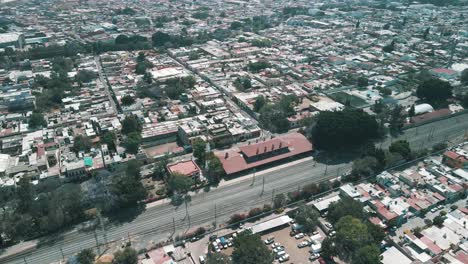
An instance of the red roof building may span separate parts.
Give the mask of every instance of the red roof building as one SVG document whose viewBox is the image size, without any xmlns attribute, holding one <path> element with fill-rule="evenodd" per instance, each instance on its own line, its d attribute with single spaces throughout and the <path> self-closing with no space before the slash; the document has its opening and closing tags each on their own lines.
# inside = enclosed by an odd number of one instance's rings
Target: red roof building
<svg viewBox="0 0 468 264">
<path fill-rule="evenodd" d="M 468 161 L 467 157 L 464 156 L 457 153 L 453 151 L 446 151 L 443 156 L 443 162 L 452 167 L 459 168 L 464 168 L 464 167 L 468 168 Z"/>
<path fill-rule="evenodd" d="M 308 141 L 306 137 L 299 133 L 289 133 L 291 134 L 282 135 L 272 139 L 259 142 L 252 144 L 242 146 L 235 149 L 231 149 L 227 151 L 219 152 L 215 153 L 219 158 L 227 175 L 233 174 L 281 160 L 310 152 L 313 150 L 312 144 Z"/>
<path fill-rule="evenodd" d="M 188 177 L 197 178 L 200 176 L 200 171 L 201 171 L 198 165 L 192 160 L 187 160 L 189 161 L 182 161 L 175 163 L 167 165 L 167 169 L 170 174 L 172 174 L 176 173 L 184 175 Z"/>
</svg>

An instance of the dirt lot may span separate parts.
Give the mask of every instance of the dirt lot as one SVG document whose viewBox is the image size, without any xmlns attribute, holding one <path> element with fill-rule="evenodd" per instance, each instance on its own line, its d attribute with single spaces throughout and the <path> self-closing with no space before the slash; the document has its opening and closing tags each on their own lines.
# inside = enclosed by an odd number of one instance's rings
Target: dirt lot
<svg viewBox="0 0 468 264">
<path fill-rule="evenodd" d="M 263 241 L 264 240 L 272 236 L 275 238 L 275 242 L 279 243 L 285 247 L 285 251 L 290 257 L 289 261 L 283 262 L 290 264 L 301 264 L 312 263 L 308 259 L 310 255 L 309 251 L 310 247 L 298 248 L 297 244 L 305 240 L 305 238 L 300 239 L 296 239 L 290 236 L 291 229 L 289 226 L 279 230 L 275 231 L 261 236 Z M 269 246 L 271 250 L 271 246 L 269 245 Z"/>
</svg>

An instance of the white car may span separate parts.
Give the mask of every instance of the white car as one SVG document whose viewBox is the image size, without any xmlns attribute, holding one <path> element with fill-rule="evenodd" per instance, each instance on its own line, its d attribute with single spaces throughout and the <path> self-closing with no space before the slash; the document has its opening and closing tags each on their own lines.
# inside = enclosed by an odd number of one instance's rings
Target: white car
<svg viewBox="0 0 468 264">
<path fill-rule="evenodd" d="M 279 258 L 279 262 L 284 262 L 289 260 L 289 256 L 290 255 L 286 254 L 284 255 Z"/>
<path fill-rule="evenodd" d="M 304 237 L 304 234 L 302 233 L 298 233 L 300 234 L 296 234 L 295 237 L 296 239 L 300 239 Z"/>
<path fill-rule="evenodd" d="M 271 245 L 272 249 L 276 248 L 281 246 L 281 244 L 277 242 L 275 243 L 274 243 Z"/>
<path fill-rule="evenodd" d="M 287 253 L 283 250 L 284 251 L 281 251 L 277 253 L 276 254 L 276 258 L 278 259 L 282 257 L 282 256 L 286 254 Z"/>
<path fill-rule="evenodd" d="M 298 245 L 297 244 L 298 248 L 303 248 L 309 246 L 309 242 L 308 241 L 304 241 L 302 243 L 301 241 Z"/>
<path fill-rule="evenodd" d="M 274 242 L 274 238 L 272 237 L 270 237 L 265 240 L 264 241 L 265 244 L 268 245 L 273 243 Z"/>
<path fill-rule="evenodd" d="M 284 251 L 285 247 L 284 249 L 284 246 L 280 246 L 274 249 L 273 250 L 274 253 L 278 253 L 279 252 Z"/>
</svg>

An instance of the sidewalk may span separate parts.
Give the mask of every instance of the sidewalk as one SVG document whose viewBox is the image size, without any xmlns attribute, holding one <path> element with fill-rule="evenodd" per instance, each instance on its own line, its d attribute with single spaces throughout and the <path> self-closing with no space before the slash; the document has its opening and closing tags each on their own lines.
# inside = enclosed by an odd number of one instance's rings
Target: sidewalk
<svg viewBox="0 0 468 264">
<path fill-rule="evenodd" d="M 38 240 L 31 240 L 33 241 L 29 241 L 17 244 L 7 248 L 1 253 L 0 257 L 0 261 L 1 263 L 3 259 L 6 259 L 14 256 L 18 254 L 23 254 L 27 252 L 35 249 L 38 245 Z"/>
</svg>

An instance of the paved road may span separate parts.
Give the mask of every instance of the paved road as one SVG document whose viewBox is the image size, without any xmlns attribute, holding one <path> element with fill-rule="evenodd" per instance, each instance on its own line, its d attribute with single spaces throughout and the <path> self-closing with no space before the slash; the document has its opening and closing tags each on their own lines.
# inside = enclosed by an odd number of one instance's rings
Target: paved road
<svg viewBox="0 0 468 264">
<path fill-rule="evenodd" d="M 262 205 L 266 203 L 271 203 L 273 193 L 285 192 L 298 189 L 298 187 L 308 183 L 317 182 L 327 178 L 335 177 L 339 171 L 343 171 L 350 168 L 350 164 L 344 164 L 329 166 L 325 175 L 325 165 L 318 163 L 314 166 L 314 162 L 309 161 L 290 166 L 286 166 L 269 173 L 256 176 L 255 183 L 251 186 L 252 180 L 241 181 L 220 187 L 207 193 L 203 192 L 194 195 L 188 209 L 190 217 L 191 226 L 212 223 L 215 217 L 215 201 L 216 203 L 216 216 L 218 224 L 228 219 L 234 212 L 245 211 L 253 207 Z M 149 208 L 129 223 L 118 225 L 106 226 L 107 239 L 112 240 L 119 240 L 130 235 L 139 234 L 145 240 L 154 240 L 159 241 L 167 239 L 173 231 L 173 217 L 175 222 L 175 228 L 177 232 L 184 232 L 188 227 L 188 220 L 184 206 L 177 208 L 167 203 Z M 63 234 L 60 240 L 42 246 L 27 254 L 19 255 L 6 259 L 0 259 L 0 263 L 11 263 L 16 264 L 25 263 L 23 257 L 29 263 L 41 264 L 56 261 L 61 258 L 61 248 L 65 256 L 71 255 L 85 248 L 93 247 L 96 243 L 94 233 L 75 232 Z M 468 127 L 468 113 L 461 116 L 444 120 L 408 130 L 400 137 L 409 140 L 413 148 L 422 147 L 428 148 L 441 141 L 458 137 L 464 134 Z M 103 242 L 103 234 L 102 230 L 97 230 L 98 241 Z M 388 146 L 393 139 L 388 138 L 381 146 Z M 262 196 L 262 188 L 263 176 L 265 180 L 264 191 Z"/>
<path fill-rule="evenodd" d="M 118 110 L 116 106 L 115 102 L 110 91 L 110 89 L 105 76 L 99 56 L 95 56 L 95 61 L 98 71 L 99 76 L 99 80 L 100 80 L 105 89 L 105 91 L 108 97 L 108 99 L 115 114 L 118 114 Z"/>
</svg>

